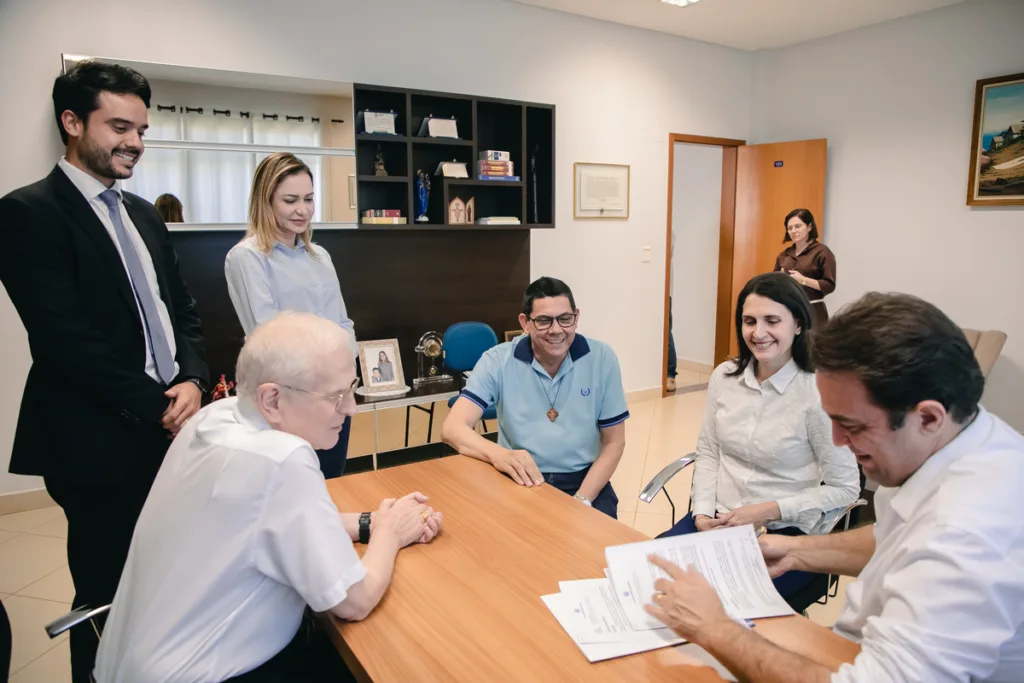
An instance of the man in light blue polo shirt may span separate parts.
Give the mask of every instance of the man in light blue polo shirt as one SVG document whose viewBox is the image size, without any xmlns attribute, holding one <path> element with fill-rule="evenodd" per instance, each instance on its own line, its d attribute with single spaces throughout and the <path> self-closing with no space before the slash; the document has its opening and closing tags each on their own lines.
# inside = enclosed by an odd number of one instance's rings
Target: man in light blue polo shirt
<svg viewBox="0 0 1024 683">
<path fill-rule="evenodd" d="M 616 519 L 618 500 L 609 482 L 625 448 L 625 421 L 629 416 L 617 357 L 608 345 L 575 333 L 579 316 L 570 287 L 560 280 L 544 276 L 527 287 L 520 323 L 527 334 L 488 350 L 477 363 L 466 386 L 443 425 L 443 439 L 461 453 L 489 463 L 521 485 L 538 486 L 545 482 Z M 500 427 L 497 445 L 474 431 L 485 409 L 494 403 Z"/>
</svg>

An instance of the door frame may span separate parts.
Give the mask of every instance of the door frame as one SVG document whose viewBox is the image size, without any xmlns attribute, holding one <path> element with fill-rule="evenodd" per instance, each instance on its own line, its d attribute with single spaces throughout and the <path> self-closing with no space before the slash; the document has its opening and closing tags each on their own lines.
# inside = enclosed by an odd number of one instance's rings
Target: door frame
<svg viewBox="0 0 1024 683">
<path fill-rule="evenodd" d="M 663 328 L 662 398 L 668 396 L 667 377 L 671 271 L 672 267 L 672 237 L 674 170 L 674 147 L 676 143 L 682 143 L 721 147 L 723 152 L 722 184 L 720 218 L 714 365 L 718 365 L 728 357 L 731 326 L 730 316 L 732 299 L 732 268 L 733 264 L 738 147 L 746 145 L 745 140 L 701 136 L 685 134 L 668 133 L 668 177 L 667 200 L 666 260 Z"/>
</svg>

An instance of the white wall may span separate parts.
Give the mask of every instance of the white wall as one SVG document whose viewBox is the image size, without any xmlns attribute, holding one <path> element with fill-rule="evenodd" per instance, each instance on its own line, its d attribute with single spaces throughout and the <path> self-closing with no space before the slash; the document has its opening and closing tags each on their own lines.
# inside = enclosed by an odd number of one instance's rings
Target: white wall
<svg viewBox="0 0 1024 683">
<path fill-rule="evenodd" d="M 675 238 L 672 285 L 673 333 L 678 359 L 713 366 L 715 333 L 723 155 L 722 147 L 674 143 L 673 201 L 672 226 Z"/>
<path fill-rule="evenodd" d="M 452 91 L 557 104 L 557 230 L 533 232 L 531 273 L 560 276 L 574 288 L 582 313 L 581 330 L 613 345 L 619 355 L 627 391 L 660 386 L 668 132 L 744 138 L 750 133 L 753 54 L 497 0 L 332 0 L 220 2 L 189 0 L 109 1 L 94 3 L 48 0 L 5 0 L 0 9 L 0 107 L 0 194 L 44 176 L 61 153 L 49 97 L 62 52 L 255 72 Z M 0 493 L 37 488 L 40 480 L 6 474 L 19 401 L 30 360 L 25 334 L 6 295 L 0 297 L 0 351 L 6 381 L 0 387 Z M 627 221 L 572 221 L 572 165 L 574 161 L 628 163 L 632 171 L 631 218 Z M 652 246 L 651 263 L 640 262 L 644 245 Z M 510 46 L 486 49 L 504 36 Z"/>
<path fill-rule="evenodd" d="M 1010 337 L 993 372 L 984 399 L 986 406 L 1020 429 L 1024 429 L 1024 313 L 1020 301 L 1024 247 L 1024 208 L 970 208 L 965 205 L 975 80 L 1024 71 L 1024 3 L 1011 0 L 980 0 L 757 55 L 753 137 L 760 142 L 826 137 L 830 144 L 824 233 L 839 263 L 837 291 L 830 299 L 832 310 L 870 290 L 910 292 L 933 302 L 964 327 L 1005 330 Z"/>
</svg>

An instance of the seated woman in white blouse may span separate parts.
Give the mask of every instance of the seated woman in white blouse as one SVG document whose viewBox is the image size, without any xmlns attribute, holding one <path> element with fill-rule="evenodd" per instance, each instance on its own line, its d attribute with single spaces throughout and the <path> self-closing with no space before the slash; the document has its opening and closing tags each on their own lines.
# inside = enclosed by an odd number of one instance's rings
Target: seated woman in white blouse
<svg viewBox="0 0 1024 683">
<path fill-rule="evenodd" d="M 859 472 L 851 450 L 833 444 L 830 420 L 822 409 L 811 362 L 807 339 L 812 320 L 809 300 L 796 282 L 782 273 L 768 273 L 751 279 L 738 296 L 736 326 L 740 356 L 717 367 L 709 382 L 704 416 L 697 444 L 695 468 L 691 492 L 692 512 L 660 537 L 740 525 L 766 526 L 768 534 L 803 535 L 829 532 L 845 507 L 856 500 L 859 492 Z M 815 574 L 791 571 L 774 580 L 778 591 L 787 600 L 808 585 Z"/>
</svg>

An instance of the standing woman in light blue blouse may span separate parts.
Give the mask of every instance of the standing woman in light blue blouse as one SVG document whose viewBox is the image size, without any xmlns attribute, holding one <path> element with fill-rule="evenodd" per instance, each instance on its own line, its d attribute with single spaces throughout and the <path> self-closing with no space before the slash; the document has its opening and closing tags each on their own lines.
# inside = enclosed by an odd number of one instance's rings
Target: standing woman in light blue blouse
<svg viewBox="0 0 1024 683">
<path fill-rule="evenodd" d="M 348 317 L 336 272 L 327 250 L 311 241 L 311 220 L 314 214 L 314 193 L 312 172 L 306 164 L 290 153 L 275 153 L 266 157 L 256 169 L 250 197 L 248 230 L 245 238 L 231 249 L 226 257 L 225 270 L 229 294 L 242 327 L 247 337 L 259 325 L 285 310 L 309 312 L 333 321 L 350 332 L 353 356 L 358 357 L 353 321 Z M 317 451 L 324 476 L 329 479 L 343 474 L 347 453 L 351 419 L 345 418 L 336 447 L 325 451 Z"/>
</svg>

